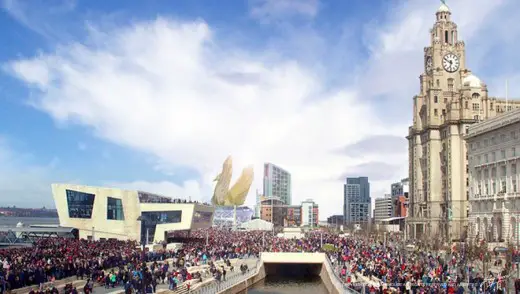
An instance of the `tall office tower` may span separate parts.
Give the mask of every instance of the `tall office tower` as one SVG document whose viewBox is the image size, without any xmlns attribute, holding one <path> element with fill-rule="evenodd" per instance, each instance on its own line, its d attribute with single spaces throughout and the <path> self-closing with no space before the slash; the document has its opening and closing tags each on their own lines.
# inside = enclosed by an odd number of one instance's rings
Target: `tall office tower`
<svg viewBox="0 0 520 294">
<path fill-rule="evenodd" d="M 283 169 L 271 163 L 264 163 L 263 197 L 276 197 L 280 199 L 285 205 L 291 205 L 292 198 L 291 191 L 291 177 L 290 173 Z"/>
<path fill-rule="evenodd" d="M 451 18 L 451 10 L 443 3 L 436 12 L 436 20 L 430 32 L 430 45 L 424 48 L 424 71 L 420 76 L 420 93 L 413 98 L 413 125 L 409 127 L 408 141 L 409 145 L 410 204 L 406 228 L 408 237 L 418 239 L 424 236 L 432 238 L 457 239 L 467 229 L 468 175 L 467 148 L 463 137 L 471 124 L 498 115 L 519 105 L 519 101 L 510 101 L 488 96 L 487 86 L 466 67 L 465 43 L 458 39 L 458 28 Z M 454 212 L 448 218 L 448 211 Z"/>
<path fill-rule="evenodd" d="M 344 220 L 347 225 L 356 224 L 362 224 L 369 225 L 371 218 L 370 214 L 372 210 L 371 208 L 370 185 L 367 177 L 360 177 L 354 178 L 348 177 L 344 186 Z"/>
</svg>

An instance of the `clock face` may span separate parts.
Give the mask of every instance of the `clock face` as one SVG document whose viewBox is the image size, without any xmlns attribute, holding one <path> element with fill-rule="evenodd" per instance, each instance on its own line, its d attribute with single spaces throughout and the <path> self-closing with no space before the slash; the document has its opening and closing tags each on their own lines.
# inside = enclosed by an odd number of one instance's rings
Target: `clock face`
<svg viewBox="0 0 520 294">
<path fill-rule="evenodd" d="M 460 65 L 459 59 L 456 55 L 452 53 L 447 53 L 443 58 L 443 68 L 448 72 L 452 73 L 458 70 Z"/>
<path fill-rule="evenodd" d="M 431 56 L 428 56 L 426 59 L 425 65 L 426 71 L 427 73 L 431 73 L 431 72 L 433 68 L 433 62 Z"/>
</svg>

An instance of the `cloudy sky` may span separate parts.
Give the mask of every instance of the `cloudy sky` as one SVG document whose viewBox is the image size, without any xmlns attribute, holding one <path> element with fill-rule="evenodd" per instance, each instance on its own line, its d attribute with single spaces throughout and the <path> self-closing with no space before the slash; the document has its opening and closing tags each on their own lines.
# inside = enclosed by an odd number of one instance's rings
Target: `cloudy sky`
<svg viewBox="0 0 520 294">
<path fill-rule="evenodd" d="M 247 164 L 254 164 L 256 176 L 247 204 L 253 204 L 256 189 L 262 190 L 262 168 L 264 162 L 273 162 L 292 173 L 294 203 L 312 197 L 321 207 L 321 219 L 342 211 L 343 184 L 346 176 L 368 176 L 372 184 L 371 192 L 373 199 L 389 192 L 390 184 L 407 176 L 407 126 L 411 123 L 412 98 L 419 88 L 418 78 L 423 68 L 423 47 L 428 46 L 430 29 L 440 2 L 435 0 L 346 0 L 342 1 L 308 0 L 185 0 L 116 1 L 56 0 L 34 1 L 1 0 L 0 27 L 2 38 L 0 49 L 0 205 L 53 206 L 49 183 L 64 182 L 132 188 L 178 197 L 206 200 L 210 198 L 215 175 L 228 155 L 233 155 L 235 175 Z M 491 95 L 505 95 L 505 80 L 509 78 L 511 98 L 520 95 L 520 75 L 518 55 L 520 1 L 512 0 L 447 0 L 459 29 L 459 38 L 466 41 L 468 67 L 488 84 Z"/>
</svg>

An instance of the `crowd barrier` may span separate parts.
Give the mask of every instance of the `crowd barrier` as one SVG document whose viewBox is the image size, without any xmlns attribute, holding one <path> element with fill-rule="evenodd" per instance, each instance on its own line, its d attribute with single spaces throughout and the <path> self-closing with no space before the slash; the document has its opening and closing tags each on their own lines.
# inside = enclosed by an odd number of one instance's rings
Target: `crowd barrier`
<svg viewBox="0 0 520 294">
<path fill-rule="evenodd" d="M 260 259 L 256 259 L 254 262 L 254 266 L 248 269 L 247 273 L 242 273 L 242 271 L 238 268 L 226 275 L 226 280 L 216 281 L 193 290 L 189 293 L 196 294 L 212 294 L 221 292 L 227 290 L 240 283 L 241 283 L 257 274 L 260 268 Z M 248 268 L 254 261 L 250 261 L 245 263 L 248 264 Z"/>
<path fill-rule="evenodd" d="M 340 289 L 343 291 L 340 293 L 349 294 L 359 294 L 361 293 L 357 291 L 348 286 L 339 275 L 339 272 L 335 270 L 335 268 L 333 265 L 328 255 L 325 260 L 326 260 L 325 265 L 326 266 L 328 271 L 332 273 L 331 280 L 336 289 Z"/>
</svg>

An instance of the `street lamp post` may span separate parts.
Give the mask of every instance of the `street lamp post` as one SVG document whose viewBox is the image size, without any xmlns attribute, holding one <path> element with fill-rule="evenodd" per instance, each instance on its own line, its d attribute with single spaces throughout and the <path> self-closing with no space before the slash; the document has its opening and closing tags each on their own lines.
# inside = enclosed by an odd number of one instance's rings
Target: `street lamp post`
<svg viewBox="0 0 520 294">
<path fill-rule="evenodd" d="M 141 236 L 140 237 L 142 250 L 141 255 L 142 262 L 146 261 L 145 260 L 145 242 L 148 241 L 144 239 L 146 238 L 144 232 L 146 227 L 145 222 L 146 222 L 144 218 L 141 216 L 140 215 L 137 219 L 138 222 L 139 220 L 141 224 L 140 229 L 141 227 L 140 232 Z"/>
</svg>

